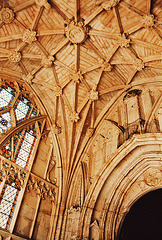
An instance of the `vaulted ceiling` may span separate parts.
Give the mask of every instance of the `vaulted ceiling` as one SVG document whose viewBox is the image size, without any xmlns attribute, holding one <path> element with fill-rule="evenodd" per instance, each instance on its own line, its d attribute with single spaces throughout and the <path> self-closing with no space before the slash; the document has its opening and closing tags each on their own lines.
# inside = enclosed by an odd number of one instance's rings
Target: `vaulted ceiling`
<svg viewBox="0 0 162 240">
<path fill-rule="evenodd" d="M 160 84 L 162 71 L 162 43 L 161 39 L 162 33 L 162 21 L 161 0 L 91 0 L 19 0 L 8 0 L 4 1 L 0 1 L 1 6 L 0 11 L 0 68 L 1 76 L 9 76 L 21 79 L 32 88 L 34 93 L 38 96 L 45 108 L 59 142 L 64 168 L 68 176 L 74 170 L 80 155 L 89 139 L 104 117 L 109 107 L 117 98 L 121 93 L 133 87 L 137 87 L 143 84 Z"/>
</svg>

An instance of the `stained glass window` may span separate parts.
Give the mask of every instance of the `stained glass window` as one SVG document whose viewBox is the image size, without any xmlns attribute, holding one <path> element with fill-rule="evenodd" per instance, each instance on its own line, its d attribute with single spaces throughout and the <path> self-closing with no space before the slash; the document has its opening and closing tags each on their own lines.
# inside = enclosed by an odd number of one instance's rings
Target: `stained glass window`
<svg viewBox="0 0 162 240">
<path fill-rule="evenodd" d="M 7 132 L 10 128 L 15 127 L 21 122 L 27 119 L 33 118 L 40 115 L 39 111 L 36 106 L 31 100 L 29 95 L 26 91 L 23 86 L 19 85 L 20 84 L 15 85 L 12 83 L 3 82 L 3 84 L 0 88 L 0 133 L 3 134 Z M 35 123 L 34 125 L 28 126 L 26 128 L 14 133 L 2 146 L 2 156 L 9 160 L 13 162 L 22 168 L 27 169 L 32 156 L 37 137 L 35 127 Z M 0 192 L 0 228 L 9 229 L 10 223 L 13 216 L 14 211 L 19 193 L 21 191 L 20 182 L 17 175 L 16 179 L 11 177 L 7 180 L 3 181 L 3 170 L 0 173 L 0 185 L 2 189 L 2 192 Z M 3 165 L 4 168 L 8 168 L 9 165 L 6 162 L 7 165 Z M 15 173 L 14 168 L 13 169 L 13 173 Z"/>
<path fill-rule="evenodd" d="M 5 185 L 2 191 L 0 198 L 0 226 L 1 228 L 8 229 L 9 224 L 13 215 L 14 210 L 17 198 L 19 191 L 14 185 L 16 184 L 12 183 L 12 185 L 5 183 Z"/>
<path fill-rule="evenodd" d="M 7 82 L 5 85 L 0 87 L 0 110 L 2 110 L 8 107 L 10 107 L 11 104 L 14 98 L 15 94 L 14 92 L 15 90 L 7 85 Z"/>
</svg>

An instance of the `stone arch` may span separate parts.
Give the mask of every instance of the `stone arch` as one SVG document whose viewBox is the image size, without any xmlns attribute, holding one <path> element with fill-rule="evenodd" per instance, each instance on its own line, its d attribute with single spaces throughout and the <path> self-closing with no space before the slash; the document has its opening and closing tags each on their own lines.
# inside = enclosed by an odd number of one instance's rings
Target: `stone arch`
<svg viewBox="0 0 162 240">
<path fill-rule="evenodd" d="M 133 137 L 124 143 L 113 155 L 110 163 L 105 165 L 95 181 L 92 185 L 84 203 L 81 215 L 80 222 L 79 237 L 86 238 L 90 238 L 89 226 L 96 220 L 99 222 L 100 232 L 100 239 L 117 239 L 118 231 L 125 216 L 134 202 L 143 195 L 148 192 L 162 187 L 162 175 L 161 168 L 162 170 L 161 154 L 162 134 L 156 134 L 146 133 L 148 134 L 137 135 L 133 135 Z"/>
</svg>

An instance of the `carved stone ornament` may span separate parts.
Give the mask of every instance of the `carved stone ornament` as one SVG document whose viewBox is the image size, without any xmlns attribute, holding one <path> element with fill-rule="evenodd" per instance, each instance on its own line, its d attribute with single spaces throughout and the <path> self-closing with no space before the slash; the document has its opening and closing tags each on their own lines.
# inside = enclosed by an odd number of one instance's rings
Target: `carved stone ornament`
<svg viewBox="0 0 162 240">
<path fill-rule="evenodd" d="M 16 188 L 20 190 L 24 185 L 24 182 L 26 178 L 26 174 L 24 170 L 17 166 L 16 168 L 12 162 L 11 163 L 5 160 L 1 160 L 1 177 L 0 175 L 1 180 L 4 179 L 9 183 L 7 184 L 14 184 Z"/>
<path fill-rule="evenodd" d="M 36 32 L 34 31 L 32 31 L 28 29 L 26 29 L 23 35 L 22 41 L 26 43 L 30 44 L 38 39 L 36 37 Z"/>
<path fill-rule="evenodd" d="M 42 63 L 43 67 L 47 68 L 51 67 L 54 60 L 54 57 L 52 56 L 44 56 L 42 59 Z"/>
<path fill-rule="evenodd" d="M 80 118 L 78 113 L 74 111 L 74 113 L 73 111 L 70 115 L 70 120 L 73 122 L 78 122 L 78 121 Z"/>
<path fill-rule="evenodd" d="M 155 22 L 154 21 L 154 15 L 153 14 L 147 15 L 148 14 L 144 15 L 141 21 L 145 28 L 149 28 L 153 27 Z"/>
<path fill-rule="evenodd" d="M 120 1 L 121 0 L 108 0 L 104 2 L 100 5 L 104 8 L 102 9 L 109 10 L 117 5 Z"/>
<path fill-rule="evenodd" d="M 27 185 L 27 189 L 30 193 L 31 190 L 34 190 L 36 192 L 37 196 L 38 196 L 42 199 L 46 199 L 46 197 L 50 198 L 53 203 L 55 201 L 55 197 L 56 193 L 55 192 L 55 188 L 49 185 L 48 184 L 48 183 L 35 177 L 32 176 L 31 175 Z"/>
<path fill-rule="evenodd" d="M 70 42 L 75 44 L 79 43 L 83 43 L 87 38 L 87 35 L 89 31 L 89 27 L 85 26 L 84 27 L 84 23 L 85 22 L 81 21 L 77 23 L 74 22 L 76 21 L 71 21 L 70 24 L 66 25 L 65 28 L 65 34 L 67 38 L 68 38 Z"/>
<path fill-rule="evenodd" d="M 127 39 L 124 33 L 123 33 L 121 37 L 118 41 L 118 43 L 120 46 L 121 47 L 129 47 L 130 45 L 130 39 Z"/>
<path fill-rule="evenodd" d="M 162 180 L 162 171 L 158 170 L 160 169 L 155 169 L 155 168 L 153 169 L 148 169 L 150 170 L 146 172 L 144 176 L 144 181 L 146 185 L 151 186 L 157 186 L 161 184 Z"/>
<path fill-rule="evenodd" d="M 70 80 L 74 80 L 72 81 L 78 83 L 82 82 L 83 78 L 83 76 L 80 71 L 79 71 L 75 73 L 70 75 L 69 78 Z"/>
<path fill-rule="evenodd" d="M 90 127 L 90 128 L 87 129 L 86 135 L 90 138 L 92 137 L 95 129 Z"/>
<path fill-rule="evenodd" d="M 98 92 L 92 89 L 89 93 L 89 100 L 93 101 L 98 100 Z"/>
<path fill-rule="evenodd" d="M 135 61 L 135 65 L 137 69 L 137 71 L 141 71 L 145 66 L 143 60 L 142 59 L 138 59 Z"/>
<path fill-rule="evenodd" d="M 14 14 L 13 10 L 12 10 L 8 8 L 2 8 L 2 10 L 0 12 L 0 24 L 3 24 L 1 23 L 7 24 L 11 23 L 14 19 Z"/>
<path fill-rule="evenodd" d="M 12 62 L 16 63 L 20 62 L 21 58 L 21 53 L 16 51 L 12 51 L 8 58 L 10 62 Z"/>
<path fill-rule="evenodd" d="M 59 86 L 57 85 L 53 87 L 54 92 L 55 96 L 61 96 L 62 94 L 62 88 Z"/>
<path fill-rule="evenodd" d="M 51 158 L 48 169 L 47 174 L 46 180 L 51 183 L 55 185 L 56 185 L 57 181 L 57 179 L 55 177 L 51 178 L 51 171 L 55 168 L 56 164 L 56 157 L 54 156 L 55 157 Z"/>
<path fill-rule="evenodd" d="M 101 66 L 101 68 L 103 71 L 110 72 L 113 68 L 113 67 L 110 63 L 104 62 Z"/>
<path fill-rule="evenodd" d="M 45 7 L 46 9 L 50 9 L 51 6 L 50 5 L 47 0 L 35 0 L 36 5 L 40 7 Z"/>
<path fill-rule="evenodd" d="M 60 134 L 62 131 L 61 127 L 55 124 L 54 126 L 54 130 L 55 134 Z"/>
</svg>

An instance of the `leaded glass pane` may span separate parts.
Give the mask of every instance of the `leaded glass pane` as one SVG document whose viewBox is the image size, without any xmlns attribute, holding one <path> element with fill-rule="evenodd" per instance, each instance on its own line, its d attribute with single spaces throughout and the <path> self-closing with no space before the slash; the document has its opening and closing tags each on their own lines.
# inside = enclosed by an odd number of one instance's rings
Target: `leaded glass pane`
<svg viewBox="0 0 162 240">
<path fill-rule="evenodd" d="M 13 96 L 13 95 L 4 89 L 2 89 L 0 93 L 0 108 L 6 107 L 10 102 Z"/>
<path fill-rule="evenodd" d="M 8 215 L 2 214 L 0 211 L 0 227 L 4 229 L 5 229 L 8 221 Z"/>
<path fill-rule="evenodd" d="M 13 186 L 6 184 L 5 184 L 4 188 L 0 197 L 0 227 L 7 229 L 10 221 L 13 214 L 14 208 L 18 194 L 19 190 L 17 189 Z"/>
<path fill-rule="evenodd" d="M 0 132 L 3 133 L 7 131 L 8 129 L 12 127 L 11 123 L 11 119 L 10 112 L 5 112 L 7 113 L 2 114 L 2 116 L 0 116 Z"/>
<path fill-rule="evenodd" d="M 27 163 L 20 158 L 18 156 L 15 163 L 20 166 L 20 167 L 25 168 L 26 164 Z"/>
</svg>

